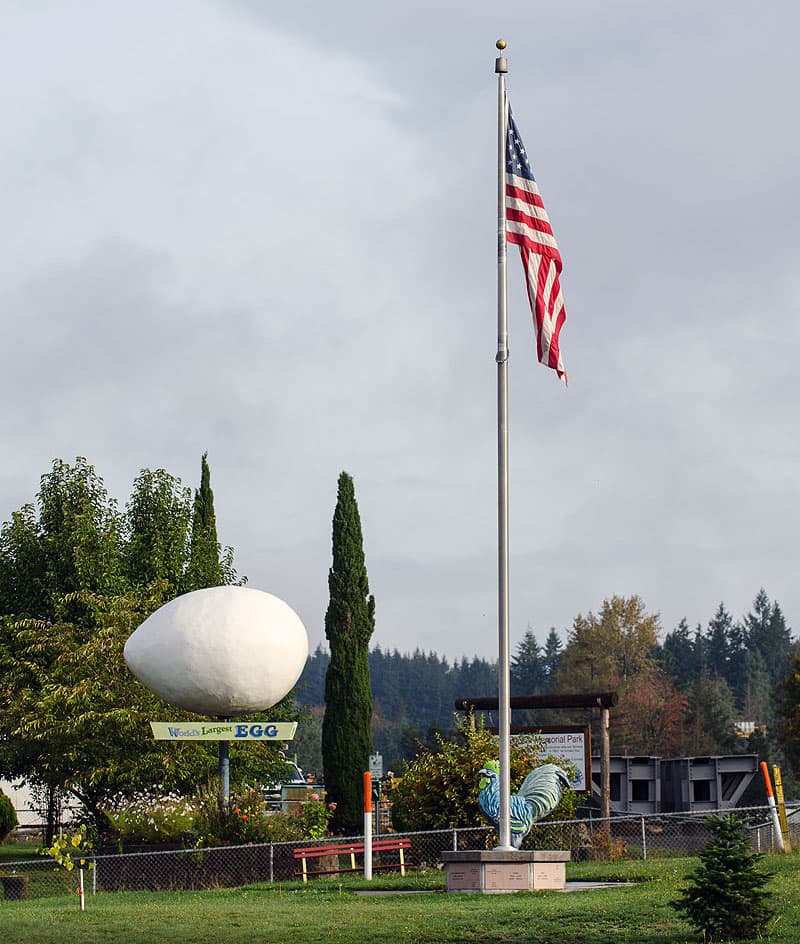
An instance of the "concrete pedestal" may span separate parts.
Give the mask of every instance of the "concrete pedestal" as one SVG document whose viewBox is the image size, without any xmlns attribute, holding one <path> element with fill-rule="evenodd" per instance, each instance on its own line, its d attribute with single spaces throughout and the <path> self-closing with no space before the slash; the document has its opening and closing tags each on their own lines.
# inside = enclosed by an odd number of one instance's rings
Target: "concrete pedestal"
<svg viewBox="0 0 800 944">
<path fill-rule="evenodd" d="M 549 889 L 565 890 L 565 863 L 571 859 L 570 851 L 554 850 L 511 851 L 495 850 L 464 850 L 443 852 L 440 857 L 445 867 L 446 891 L 464 893 L 503 893 Z"/>
</svg>

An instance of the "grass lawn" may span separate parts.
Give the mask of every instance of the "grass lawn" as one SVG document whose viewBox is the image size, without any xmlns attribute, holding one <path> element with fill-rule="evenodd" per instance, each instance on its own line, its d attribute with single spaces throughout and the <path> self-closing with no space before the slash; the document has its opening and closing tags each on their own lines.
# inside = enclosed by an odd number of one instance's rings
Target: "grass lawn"
<svg viewBox="0 0 800 944">
<path fill-rule="evenodd" d="M 18 842 L 12 842 L 14 843 L 0 844 L 0 863 L 7 861 L 21 861 L 27 859 L 35 859 L 39 858 L 39 852 L 41 845 L 36 843 Z"/>
<path fill-rule="evenodd" d="M 639 883 L 633 887 L 567 893 L 551 892 L 492 896 L 444 894 L 442 873 L 378 878 L 370 884 L 354 878 L 321 880 L 308 884 L 257 885 L 234 890 L 164 893 L 108 893 L 87 899 L 87 912 L 79 913 L 77 896 L 0 903 L 0 940 L 5 944 L 127 944 L 213 942 L 224 944 L 368 944 L 396 944 L 400 942 L 459 942 L 489 944 L 556 944 L 636 942 L 643 944 L 675 944 L 699 940 L 668 904 L 696 859 L 647 862 L 583 863 L 570 866 L 569 879 L 629 879 Z M 764 868 L 774 876 L 770 884 L 780 916 L 772 928 L 770 941 L 800 944 L 800 854 L 765 858 Z M 358 889 L 416 890 L 418 894 L 361 897 Z"/>
</svg>

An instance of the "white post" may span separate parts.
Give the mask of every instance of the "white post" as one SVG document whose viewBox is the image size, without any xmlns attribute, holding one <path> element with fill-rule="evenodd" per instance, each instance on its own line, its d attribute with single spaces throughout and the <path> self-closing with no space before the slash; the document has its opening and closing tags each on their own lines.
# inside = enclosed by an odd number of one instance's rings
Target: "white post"
<svg viewBox="0 0 800 944">
<path fill-rule="evenodd" d="M 79 871 L 79 888 L 80 910 L 85 911 L 84 879 L 84 868 L 80 866 Z"/>
<path fill-rule="evenodd" d="M 368 881 L 372 880 L 372 785 L 370 772 L 365 772 L 363 776 L 364 802 L 364 879 Z"/>
</svg>

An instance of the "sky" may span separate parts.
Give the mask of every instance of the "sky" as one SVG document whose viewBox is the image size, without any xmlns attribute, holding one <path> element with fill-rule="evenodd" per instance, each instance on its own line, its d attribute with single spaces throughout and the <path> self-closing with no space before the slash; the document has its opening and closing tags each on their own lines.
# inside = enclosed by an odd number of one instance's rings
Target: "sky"
<svg viewBox="0 0 800 944">
<path fill-rule="evenodd" d="M 209 454 L 219 533 L 251 586 L 286 599 L 305 623 L 312 648 L 322 639 L 337 478 L 344 469 L 355 478 L 371 590 L 377 599 L 374 645 L 457 657 L 497 657 L 496 234 L 496 38 L 507 39 L 509 97 L 561 249 L 567 321 L 560 338 L 570 387 L 538 362 L 519 258 L 509 254 L 510 408 L 510 631 L 512 650 L 529 628 L 542 643 L 552 625 L 561 633 L 612 594 L 639 594 L 667 632 L 682 618 L 706 624 L 720 603 L 741 618 L 762 586 L 800 630 L 800 583 L 797 579 L 800 361 L 800 124 L 797 120 L 799 6 L 778 0 L 697 4 L 680 0 L 494 4 L 411 0 L 400 6 L 357 0 L 271 4 L 253 0 L 6 3 L 0 2 L 3 138 L 0 150 L 2 365 L 0 372 L 0 521 L 31 500 L 54 458 L 87 457 L 122 506 L 140 469 L 164 468 L 196 488 L 203 451 Z"/>
</svg>

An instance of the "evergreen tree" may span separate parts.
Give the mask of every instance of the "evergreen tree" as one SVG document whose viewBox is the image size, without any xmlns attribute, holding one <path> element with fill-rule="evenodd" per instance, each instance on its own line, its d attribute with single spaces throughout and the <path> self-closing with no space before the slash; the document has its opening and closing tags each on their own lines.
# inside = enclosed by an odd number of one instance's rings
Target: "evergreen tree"
<svg viewBox="0 0 800 944">
<path fill-rule="evenodd" d="M 705 642 L 705 662 L 707 671 L 712 675 L 716 675 L 725 679 L 730 685 L 731 681 L 729 672 L 730 656 L 730 637 L 733 625 L 733 619 L 721 601 L 713 618 L 709 621 Z"/>
<path fill-rule="evenodd" d="M 329 573 L 329 604 L 325 619 L 325 631 L 330 647 L 330 658 L 325 687 L 326 708 L 322 733 L 322 748 L 326 788 L 329 799 L 337 804 L 331 828 L 339 832 L 359 832 L 363 824 L 362 776 L 368 768 L 371 749 L 372 694 L 370 686 L 368 645 L 374 629 L 374 597 L 370 595 L 364 555 L 361 525 L 352 478 L 345 471 L 339 475 L 337 503 L 333 518 L 332 539 L 332 567 Z"/>
<path fill-rule="evenodd" d="M 561 638 L 554 627 L 551 627 L 545 642 L 543 654 L 543 661 L 548 689 L 552 688 L 560 666 L 563 649 L 563 644 Z"/>
<path fill-rule="evenodd" d="M 694 642 L 691 637 L 689 626 L 685 618 L 682 618 L 677 627 L 665 636 L 661 654 L 665 669 L 670 677 L 677 686 L 682 687 L 695 677 L 698 671 Z"/>
<path fill-rule="evenodd" d="M 206 451 L 201 458 L 201 479 L 200 486 L 195 492 L 192 519 L 189 562 L 184 583 L 184 590 L 188 591 L 230 584 L 239 582 L 233 566 L 231 548 L 222 548 L 218 540 L 213 492 L 211 488 L 210 473 Z"/>
<path fill-rule="evenodd" d="M 774 718 L 772 688 L 768 672 L 763 658 L 759 650 L 746 650 L 743 661 L 742 708 L 743 720 L 754 721 L 764 727 Z"/>
<path fill-rule="evenodd" d="M 788 670 L 779 690 L 778 709 L 779 724 L 778 729 L 778 737 L 781 748 L 790 764 L 796 779 L 800 780 L 800 653 L 796 653 L 789 661 Z"/>
<path fill-rule="evenodd" d="M 296 686 L 295 696 L 297 701 L 312 706 L 324 706 L 325 677 L 330 660 L 327 650 L 323 649 L 322 645 L 318 644 L 317 648 L 308 659 Z"/>
<path fill-rule="evenodd" d="M 529 626 L 523 638 L 518 644 L 515 653 L 511 660 L 510 672 L 511 690 L 511 695 L 531 695 L 541 692 L 545 687 L 547 680 L 542 650 Z"/>
<path fill-rule="evenodd" d="M 687 747 L 687 754 L 726 754 L 734 752 L 738 746 L 735 728 L 736 711 L 733 694 L 726 681 L 719 676 L 711 675 L 705 670 L 687 686 L 689 741 Z"/>
<path fill-rule="evenodd" d="M 753 604 L 753 611 L 744 618 L 744 629 L 748 649 L 755 649 L 762 655 L 772 686 L 780 685 L 786 674 L 788 662 L 792 650 L 791 631 L 787 626 L 779 605 L 771 603 L 763 587 L 757 595 Z"/>
<path fill-rule="evenodd" d="M 751 848 L 747 821 L 739 815 L 733 814 L 726 817 L 709 816 L 705 822 L 713 837 L 699 854 L 702 865 L 690 875 L 690 885 L 672 905 L 687 916 L 692 925 L 703 934 L 706 942 L 760 938 L 774 912 L 768 901 L 769 894 L 764 887 L 769 879 L 756 868 L 760 858 Z"/>
</svg>

